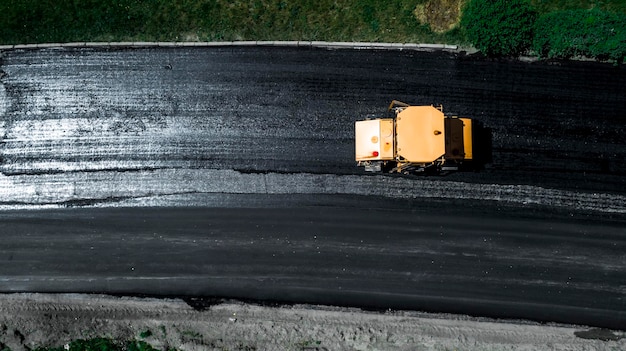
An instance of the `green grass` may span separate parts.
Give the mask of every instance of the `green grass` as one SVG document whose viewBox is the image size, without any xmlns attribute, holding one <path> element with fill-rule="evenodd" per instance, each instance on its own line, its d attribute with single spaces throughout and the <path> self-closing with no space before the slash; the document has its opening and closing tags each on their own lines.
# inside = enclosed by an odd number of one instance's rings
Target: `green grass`
<svg viewBox="0 0 626 351">
<path fill-rule="evenodd" d="M 419 23 L 415 13 L 416 7 L 439 9 L 444 3 L 439 0 L 200 0 L 0 0 L 0 44 L 99 41 L 200 41 L 243 40 L 309 40 L 334 41 L 423 42 L 457 44 L 465 45 L 469 43 L 465 32 L 458 27 L 443 33 L 433 33 L 428 23 Z M 612 13 L 626 14 L 626 0 L 529 0 L 540 16 L 554 11 L 597 8 Z M 460 1 L 464 2 L 469 0 L 446 0 L 446 4 Z"/>
<path fill-rule="evenodd" d="M 531 3 L 538 12 L 539 14 L 543 14 L 554 11 L 598 8 L 605 11 L 626 14 L 626 1 L 620 0 L 609 0 L 605 1 L 599 0 L 532 0 Z"/>
<path fill-rule="evenodd" d="M 463 40 L 459 30 L 441 34 L 433 33 L 428 26 L 419 23 L 413 13 L 417 5 L 425 0 L 230 0 L 0 0 L 0 43 L 7 44 L 52 42 L 151 40 L 157 41 L 210 40 L 316 40 L 341 41 L 441 42 L 453 42 Z"/>
</svg>

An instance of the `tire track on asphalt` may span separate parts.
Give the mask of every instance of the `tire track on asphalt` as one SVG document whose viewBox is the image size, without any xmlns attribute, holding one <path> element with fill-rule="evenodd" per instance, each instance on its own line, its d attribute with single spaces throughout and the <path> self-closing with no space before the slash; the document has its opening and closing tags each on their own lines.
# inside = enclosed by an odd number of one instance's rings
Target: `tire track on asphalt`
<svg viewBox="0 0 626 351">
<path fill-rule="evenodd" d="M 581 189 L 624 194 L 624 144 L 623 115 L 618 107 L 624 101 L 623 70 L 593 63 L 545 63 L 493 62 L 470 56 L 438 53 L 301 49 L 291 48 L 163 48 L 155 47 L 139 49 L 66 48 L 5 51 L 2 68 L 6 73 L 0 87 L 0 171 L 6 175 L 17 175 L 71 172 L 130 171 L 167 168 L 232 169 L 273 172 L 354 174 L 353 149 L 353 120 L 380 116 L 391 98 L 414 103 L 442 103 L 454 114 L 471 116 L 493 130 L 493 161 L 489 171 L 448 177 L 471 183 L 498 184 L 524 184 L 547 188 Z M 132 193 L 115 199 L 135 198 Z M 173 69 L 164 69 L 166 63 L 173 63 Z M 66 201 L 53 198 L 39 202 Z"/>
<path fill-rule="evenodd" d="M 626 213 L 626 196 L 606 193 L 586 193 L 524 185 L 479 184 L 454 181 L 441 181 L 411 177 L 293 173 L 244 173 L 231 170 L 181 169 L 158 169 L 149 171 L 125 172 L 105 171 L 92 173 L 72 172 L 55 174 L 0 176 L 0 208 L 6 209 L 21 208 L 38 208 L 46 205 L 67 206 L 73 203 L 94 206 L 183 206 L 187 204 L 186 196 L 196 194 L 250 194 L 257 195 L 310 194 L 375 196 L 400 199 L 413 199 L 426 198 L 494 201 L 523 206 L 548 206 L 564 209 L 622 214 Z M 179 195 L 172 200 L 171 195 Z"/>
</svg>

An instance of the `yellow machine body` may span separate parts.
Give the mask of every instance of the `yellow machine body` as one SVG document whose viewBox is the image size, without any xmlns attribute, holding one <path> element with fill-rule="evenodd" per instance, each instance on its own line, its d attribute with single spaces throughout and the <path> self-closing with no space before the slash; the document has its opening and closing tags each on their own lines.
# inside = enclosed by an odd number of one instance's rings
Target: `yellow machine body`
<svg viewBox="0 0 626 351">
<path fill-rule="evenodd" d="M 441 107 L 427 106 L 413 106 L 395 101 L 389 107 L 395 114 L 395 118 L 373 119 L 355 122 L 355 158 L 359 166 L 364 166 L 366 171 L 376 172 L 380 171 L 408 173 L 413 172 L 420 172 L 431 169 L 442 171 L 457 170 L 462 163 L 473 159 L 472 120 L 469 118 L 461 118 L 446 116 L 443 112 Z"/>
<path fill-rule="evenodd" d="M 387 160 L 393 160 L 395 156 L 394 153 L 394 123 L 393 119 L 377 119 L 373 120 L 358 121 L 355 123 L 356 143 L 356 161 Z"/>
<path fill-rule="evenodd" d="M 398 113 L 396 119 L 396 139 L 397 143 L 396 154 L 397 158 L 403 162 L 418 163 L 430 163 L 444 155 L 445 151 L 444 126 L 444 113 L 432 106 L 410 106 Z"/>
</svg>

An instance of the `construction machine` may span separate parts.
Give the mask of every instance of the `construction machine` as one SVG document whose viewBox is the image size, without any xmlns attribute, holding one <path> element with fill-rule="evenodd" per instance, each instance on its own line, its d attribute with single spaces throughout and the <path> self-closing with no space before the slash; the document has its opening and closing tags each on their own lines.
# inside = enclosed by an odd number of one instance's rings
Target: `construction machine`
<svg viewBox="0 0 626 351">
<path fill-rule="evenodd" d="M 355 158 L 358 166 L 362 166 L 368 172 L 402 173 L 406 174 L 415 173 L 442 173 L 459 170 L 462 165 L 470 163 L 473 158 L 472 119 L 445 115 L 442 106 L 414 106 L 394 100 L 389 106 L 388 110 L 392 112 L 392 118 L 367 119 L 355 122 Z"/>
</svg>

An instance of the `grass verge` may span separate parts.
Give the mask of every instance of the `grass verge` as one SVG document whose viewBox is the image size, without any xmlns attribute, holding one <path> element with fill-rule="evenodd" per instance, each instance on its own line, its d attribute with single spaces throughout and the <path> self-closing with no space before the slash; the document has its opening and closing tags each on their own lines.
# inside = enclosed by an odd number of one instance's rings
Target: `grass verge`
<svg viewBox="0 0 626 351">
<path fill-rule="evenodd" d="M 459 25 L 464 5 L 470 0 L 308 0 L 304 1 L 288 0 L 12 0 L 0 0 L 0 44 L 9 44 L 108 41 L 219 41 L 252 40 L 357 41 L 373 42 L 436 43 L 470 45 L 467 34 Z M 626 15 L 626 0 L 529 0 L 539 16 L 561 11 L 597 9 L 610 14 Z M 603 56 L 612 57 L 610 53 Z"/>
<path fill-rule="evenodd" d="M 463 39 L 458 30 L 439 33 L 431 31 L 429 25 L 418 21 L 415 15 L 416 6 L 429 1 L 421 0 L 341 0 L 294 1 L 282 0 L 82 0 L 19 0 L 0 2 L 0 43 L 8 44 L 84 41 L 146 41 L 276 40 L 378 41 L 399 42 L 457 42 Z M 447 0 L 459 3 L 464 0 Z"/>
</svg>

